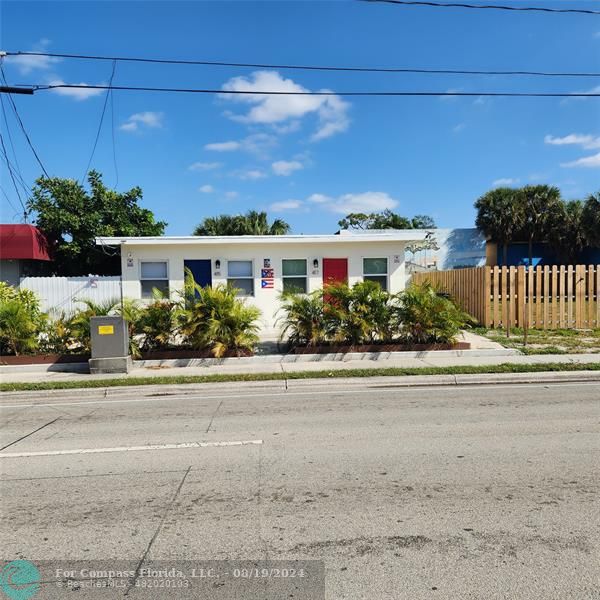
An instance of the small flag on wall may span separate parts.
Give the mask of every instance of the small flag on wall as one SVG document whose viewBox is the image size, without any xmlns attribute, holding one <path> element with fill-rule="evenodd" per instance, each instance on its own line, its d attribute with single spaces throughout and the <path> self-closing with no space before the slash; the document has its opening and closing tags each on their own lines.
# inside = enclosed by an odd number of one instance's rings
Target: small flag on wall
<svg viewBox="0 0 600 600">
<path fill-rule="evenodd" d="M 262 279 L 261 282 L 261 288 L 264 289 L 273 289 L 274 287 L 274 279 L 270 278 L 272 279 Z"/>
</svg>

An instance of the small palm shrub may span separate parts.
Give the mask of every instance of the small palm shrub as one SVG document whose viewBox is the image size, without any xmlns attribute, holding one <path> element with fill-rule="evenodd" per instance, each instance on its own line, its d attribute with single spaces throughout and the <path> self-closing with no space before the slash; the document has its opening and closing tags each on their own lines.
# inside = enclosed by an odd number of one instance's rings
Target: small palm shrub
<svg viewBox="0 0 600 600">
<path fill-rule="evenodd" d="M 18 355 L 33 352 L 37 347 L 37 325 L 35 320 L 24 304 L 15 299 L 6 300 L 0 301 L 0 345 L 2 353 Z"/>
<path fill-rule="evenodd" d="M 355 345 L 389 340 L 392 336 L 391 323 L 392 311 L 390 294 L 383 290 L 379 284 L 371 281 L 357 283 L 350 287 L 346 284 L 334 284 L 326 287 L 324 296 L 326 303 L 324 313 L 327 336 L 331 341 Z"/>
<path fill-rule="evenodd" d="M 284 293 L 279 297 L 282 304 L 280 311 L 282 315 L 278 317 L 277 322 L 281 328 L 281 339 L 287 338 L 293 346 L 314 346 L 326 341 L 323 290 L 318 290 L 308 294 L 302 294 Z"/>
<path fill-rule="evenodd" d="M 34 352 L 38 346 L 38 331 L 43 327 L 47 316 L 41 312 L 39 297 L 30 290 L 16 288 L 0 281 L 0 353 L 17 355 Z"/>
<path fill-rule="evenodd" d="M 463 311 L 451 300 L 438 294 L 430 283 L 426 282 L 420 285 L 412 285 L 406 290 L 398 295 L 398 306 L 395 311 L 397 320 L 400 325 L 400 339 L 405 342 L 416 344 L 441 343 L 455 343 L 461 329 L 472 325 L 473 319 Z"/>
<path fill-rule="evenodd" d="M 235 289 L 229 286 L 220 285 L 203 288 L 194 284 L 197 297 L 188 294 L 184 306 L 178 310 L 179 332 L 185 341 L 194 349 L 209 349 L 213 355 L 218 358 L 232 351 L 238 353 L 253 349 L 258 341 L 258 325 L 257 321 L 260 316 L 260 309 L 247 305 L 237 297 Z"/>
<path fill-rule="evenodd" d="M 67 354 L 78 348 L 78 344 L 74 338 L 72 330 L 71 319 L 66 313 L 63 312 L 53 317 L 49 318 L 40 332 L 39 339 L 39 350 L 41 353 L 54 354 Z"/>
<path fill-rule="evenodd" d="M 172 300 L 156 298 L 142 310 L 140 315 L 136 323 L 136 332 L 142 335 L 140 349 L 143 351 L 154 351 L 168 348 L 175 335 L 177 324 L 177 310 L 178 304 Z"/>
</svg>

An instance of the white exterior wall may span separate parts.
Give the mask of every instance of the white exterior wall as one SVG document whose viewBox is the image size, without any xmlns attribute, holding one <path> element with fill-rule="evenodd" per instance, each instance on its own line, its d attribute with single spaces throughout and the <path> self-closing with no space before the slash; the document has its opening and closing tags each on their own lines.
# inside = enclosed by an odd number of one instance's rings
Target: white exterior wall
<svg viewBox="0 0 600 600">
<path fill-rule="evenodd" d="M 121 248 L 123 288 L 124 297 L 141 299 L 140 269 L 142 261 L 167 261 L 170 293 L 183 289 L 184 281 L 184 260 L 195 260 L 210 259 L 212 263 L 212 284 L 227 283 L 227 260 L 253 260 L 254 295 L 245 300 L 261 309 L 261 328 L 263 337 L 276 337 L 279 333 L 275 323 L 279 306 L 278 298 L 283 289 L 282 272 L 282 259 L 307 259 L 307 281 L 309 293 L 323 286 L 323 258 L 348 258 L 348 277 L 350 285 L 363 280 L 363 258 L 388 258 L 388 290 L 393 293 L 404 290 L 405 284 L 404 242 L 392 241 L 378 241 L 361 243 L 324 243 L 242 244 L 161 244 L 135 245 L 123 244 Z M 275 289 L 261 289 L 261 270 L 265 258 L 269 258 L 275 275 Z M 313 260 L 318 259 L 319 268 L 313 273 Z M 221 263 L 220 272 L 216 270 L 214 262 L 218 259 Z"/>
<path fill-rule="evenodd" d="M 120 300 L 121 294 L 120 276 L 89 276 L 87 277 L 25 277 L 20 279 L 20 287 L 35 292 L 40 298 L 42 311 L 57 314 L 64 313 L 70 315 L 78 309 L 85 308 L 84 304 L 78 300 L 88 299 L 98 303 Z"/>
</svg>

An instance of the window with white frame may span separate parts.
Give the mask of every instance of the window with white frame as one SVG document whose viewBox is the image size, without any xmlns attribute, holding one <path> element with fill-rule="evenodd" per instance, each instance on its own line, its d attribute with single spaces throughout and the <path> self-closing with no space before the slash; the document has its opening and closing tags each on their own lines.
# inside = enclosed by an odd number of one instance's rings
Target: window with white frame
<svg viewBox="0 0 600 600">
<path fill-rule="evenodd" d="M 380 284 L 382 290 L 387 290 L 388 286 L 388 258 L 363 258 L 363 281 L 372 281 Z"/>
<path fill-rule="evenodd" d="M 168 265 L 167 261 L 141 261 L 140 266 L 141 296 L 144 299 L 153 298 L 155 289 L 164 295 L 168 296 L 169 292 Z"/>
<path fill-rule="evenodd" d="M 282 266 L 283 291 L 293 293 L 307 293 L 307 259 L 282 259 Z"/>
<path fill-rule="evenodd" d="M 227 283 L 237 289 L 240 296 L 254 296 L 254 290 L 253 264 L 251 260 L 229 260 L 227 266 Z"/>
</svg>

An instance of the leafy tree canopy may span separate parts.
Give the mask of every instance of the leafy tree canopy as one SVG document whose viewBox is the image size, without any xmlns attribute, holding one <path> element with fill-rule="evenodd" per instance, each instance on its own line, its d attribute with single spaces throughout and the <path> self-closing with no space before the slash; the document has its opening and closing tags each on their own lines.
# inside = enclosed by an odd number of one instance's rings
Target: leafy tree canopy
<svg viewBox="0 0 600 600">
<path fill-rule="evenodd" d="M 436 228 L 435 222 L 430 216 L 424 215 L 417 215 L 412 218 L 406 218 L 387 209 L 378 213 L 351 213 L 337 223 L 343 229 L 359 229 L 363 230 L 374 229 L 429 229 Z"/>
<path fill-rule="evenodd" d="M 117 250 L 98 247 L 95 243 L 96 236 L 161 236 L 167 224 L 162 221 L 156 221 L 152 211 L 140 207 L 138 203 L 142 197 L 142 191 L 138 186 L 122 193 L 109 189 L 103 184 L 101 174 L 91 170 L 88 175 L 89 191 L 74 179 L 50 178 L 42 177 L 37 180 L 28 207 L 35 215 L 36 226 L 45 234 L 53 260 L 45 268 L 54 274 L 69 275 L 95 274 L 100 275 L 120 273 L 120 261 Z"/>
<path fill-rule="evenodd" d="M 590 246 L 600 248 L 600 192 L 589 195 L 582 209 L 582 213 L 581 218 L 585 236 Z"/>
<path fill-rule="evenodd" d="M 206 217 L 195 229 L 192 235 L 201 236 L 225 236 L 248 235 L 283 235 L 289 233 L 291 229 L 290 225 L 286 222 L 280 219 L 276 219 L 271 223 L 268 222 L 268 217 L 266 212 L 260 212 L 251 210 L 244 215 L 221 215 L 214 217 Z"/>
</svg>

